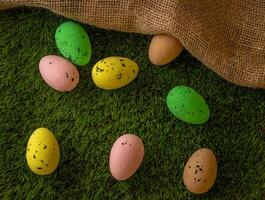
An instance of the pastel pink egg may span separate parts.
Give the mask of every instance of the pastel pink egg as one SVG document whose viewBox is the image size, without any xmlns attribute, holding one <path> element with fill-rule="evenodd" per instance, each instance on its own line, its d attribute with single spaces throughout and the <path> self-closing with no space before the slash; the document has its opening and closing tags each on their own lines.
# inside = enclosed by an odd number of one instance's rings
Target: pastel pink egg
<svg viewBox="0 0 265 200">
<path fill-rule="evenodd" d="M 64 58 L 57 56 L 53 55 L 49 55 L 44 57 L 40 60 L 39 66 L 39 70 L 42 77 L 47 84 L 56 90 L 61 92 L 70 91 L 72 90 L 78 85 L 79 81 L 79 73 L 77 69 L 74 65 Z"/>
<path fill-rule="evenodd" d="M 144 145 L 141 139 L 137 136 L 133 134 L 125 134 L 118 138 L 113 145 L 110 153 L 109 160 L 109 165 L 111 173 L 114 178 L 118 180 L 125 180 L 129 178 L 137 171 L 141 164 L 143 160 L 144 156 Z"/>
</svg>

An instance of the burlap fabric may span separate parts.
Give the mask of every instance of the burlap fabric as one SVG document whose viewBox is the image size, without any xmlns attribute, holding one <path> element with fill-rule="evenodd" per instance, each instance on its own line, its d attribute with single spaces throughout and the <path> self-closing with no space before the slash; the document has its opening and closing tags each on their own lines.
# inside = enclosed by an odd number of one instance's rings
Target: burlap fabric
<svg viewBox="0 0 265 200">
<path fill-rule="evenodd" d="M 86 0 L 0 0 L 0 8 L 1 10 L 17 6 L 27 6 L 42 7 L 64 16 L 102 28 L 130 32 L 147 34 L 166 33 L 179 38 L 185 48 L 199 60 L 218 74 L 228 80 L 236 84 L 243 86 L 259 88 L 265 88 L 265 0 Z"/>
</svg>

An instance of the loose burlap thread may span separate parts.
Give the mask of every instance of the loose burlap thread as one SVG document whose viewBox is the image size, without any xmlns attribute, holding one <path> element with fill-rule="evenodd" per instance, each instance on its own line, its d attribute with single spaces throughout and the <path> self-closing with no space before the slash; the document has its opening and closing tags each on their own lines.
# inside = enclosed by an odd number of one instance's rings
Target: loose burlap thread
<svg viewBox="0 0 265 200">
<path fill-rule="evenodd" d="M 265 88 L 265 1 L 257 0 L 185 0 L 86 0 L 12 0 L 0 0 L 0 10 L 21 6 L 40 7 L 48 9 L 57 14 L 85 23 L 101 28 L 129 32 L 148 34 L 167 33 L 179 39 L 187 50 L 195 57 L 215 72 L 224 78 L 234 83 L 242 86 L 258 88 Z"/>
</svg>

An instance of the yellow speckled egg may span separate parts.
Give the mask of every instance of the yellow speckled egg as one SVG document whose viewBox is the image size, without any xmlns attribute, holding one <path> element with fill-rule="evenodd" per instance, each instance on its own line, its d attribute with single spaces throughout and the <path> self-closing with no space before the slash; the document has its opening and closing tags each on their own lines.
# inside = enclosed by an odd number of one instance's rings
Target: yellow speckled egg
<svg viewBox="0 0 265 200">
<path fill-rule="evenodd" d="M 26 154 L 26 158 L 28 165 L 33 172 L 39 175 L 47 175 L 53 172 L 57 167 L 59 162 L 60 156 L 59 146 L 57 141 L 55 137 L 51 131 L 46 128 L 40 128 L 36 130 L 35 130 L 29 139 L 27 146 Z"/>
<path fill-rule="evenodd" d="M 103 89 L 108 90 L 112 90 L 120 88 L 125 86 L 131 82 L 137 77 L 139 70 L 138 64 L 133 61 L 133 60 L 123 57 L 109 57 L 104 59 L 103 59 L 96 63 L 93 68 L 92 71 L 92 78 L 96 86 Z"/>
<path fill-rule="evenodd" d="M 195 194 L 202 194 L 208 192 L 214 184 L 215 181 L 217 176 L 217 162 L 216 158 L 214 154 L 210 149 L 206 148 L 202 148 L 193 153 L 187 162 L 184 169 L 183 178 L 184 183 L 187 189 L 191 192 Z"/>
</svg>

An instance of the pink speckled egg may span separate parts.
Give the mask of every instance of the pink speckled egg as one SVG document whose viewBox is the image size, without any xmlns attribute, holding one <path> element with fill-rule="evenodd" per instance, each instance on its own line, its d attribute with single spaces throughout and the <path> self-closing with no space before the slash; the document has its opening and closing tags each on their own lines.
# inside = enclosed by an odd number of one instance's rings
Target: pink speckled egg
<svg viewBox="0 0 265 200">
<path fill-rule="evenodd" d="M 121 136 L 115 141 L 115 142 L 112 147 L 109 158 L 109 165 L 111 173 L 114 178 L 118 180 L 125 180 L 129 178 L 137 171 L 141 164 L 143 160 L 144 156 L 144 145 L 141 139 L 137 136 L 133 134 L 125 134 Z"/>
<path fill-rule="evenodd" d="M 42 58 L 39 64 L 39 70 L 42 77 L 47 84 L 56 90 L 61 92 L 70 91 L 74 89 L 77 85 L 79 82 L 79 73 L 76 67 L 71 63 L 67 60 L 61 57 L 53 55 L 49 55 Z"/>
</svg>

